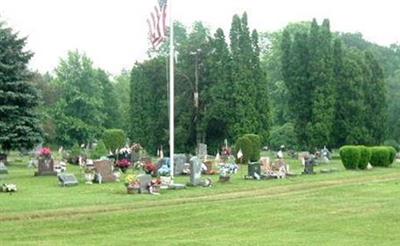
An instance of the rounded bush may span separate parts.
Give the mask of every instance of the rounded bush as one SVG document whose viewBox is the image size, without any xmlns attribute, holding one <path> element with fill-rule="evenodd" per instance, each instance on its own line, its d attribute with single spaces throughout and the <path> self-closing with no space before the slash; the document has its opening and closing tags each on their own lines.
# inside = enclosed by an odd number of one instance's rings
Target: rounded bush
<svg viewBox="0 0 400 246">
<path fill-rule="evenodd" d="M 397 152 L 395 148 L 391 146 L 386 146 L 389 152 L 389 165 L 391 165 L 394 161 L 396 157 Z"/>
<path fill-rule="evenodd" d="M 241 149 L 243 156 L 242 158 L 237 160 L 237 162 L 243 164 L 247 164 L 249 161 L 249 156 L 251 155 L 252 149 L 251 151 L 252 145 L 250 139 L 242 136 L 243 137 L 238 138 L 235 145 L 236 151 L 237 154 Z"/>
<path fill-rule="evenodd" d="M 358 146 L 360 153 L 360 158 L 357 167 L 360 169 L 366 169 L 370 160 L 371 156 L 371 152 L 369 148 L 365 146 Z"/>
<path fill-rule="evenodd" d="M 117 149 L 124 147 L 124 146 L 126 142 L 126 136 L 123 130 L 119 129 L 107 129 L 109 130 L 105 130 L 103 137 L 103 139 L 102 139 L 107 149 L 112 151 L 113 152 Z"/>
<path fill-rule="evenodd" d="M 380 146 L 376 147 L 372 147 L 370 148 L 371 152 L 371 156 L 370 161 L 371 165 L 377 167 L 387 167 L 391 164 L 390 159 L 390 151 L 388 147 Z"/>
<path fill-rule="evenodd" d="M 251 148 L 251 152 L 249 158 L 249 159 L 251 162 L 255 162 L 259 160 L 260 158 L 261 140 L 260 136 L 255 134 L 245 134 L 244 137 L 247 137 L 250 141 L 252 146 Z"/>
<path fill-rule="evenodd" d="M 357 169 L 358 164 L 360 163 L 360 159 L 361 153 L 360 148 L 356 146 L 348 146 L 350 145 L 341 147 L 339 153 L 343 164 L 346 169 Z"/>
</svg>

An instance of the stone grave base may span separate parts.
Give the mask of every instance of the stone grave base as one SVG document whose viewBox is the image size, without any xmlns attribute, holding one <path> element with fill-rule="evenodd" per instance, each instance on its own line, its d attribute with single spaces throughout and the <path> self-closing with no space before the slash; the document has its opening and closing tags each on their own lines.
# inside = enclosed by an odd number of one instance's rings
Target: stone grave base
<svg viewBox="0 0 400 246">
<path fill-rule="evenodd" d="M 139 188 L 127 187 L 127 194 L 139 194 Z"/>
<path fill-rule="evenodd" d="M 186 187 L 186 185 L 182 184 L 172 184 L 168 186 L 168 189 L 175 190 L 185 189 Z"/>
<path fill-rule="evenodd" d="M 50 172 L 40 172 L 36 171 L 34 174 L 34 176 L 57 176 L 57 172 L 54 171 Z"/>
<path fill-rule="evenodd" d="M 332 168 L 330 169 L 322 169 L 321 168 L 320 173 L 330 173 L 338 171 L 336 168 Z"/>
<path fill-rule="evenodd" d="M 230 176 L 225 177 L 221 177 L 220 175 L 219 180 L 219 182 L 224 183 L 230 181 Z"/>
<path fill-rule="evenodd" d="M 73 186 L 78 185 L 78 181 L 74 175 L 74 174 L 67 173 L 63 173 L 58 176 L 59 181 L 61 186 L 65 187 L 69 186 Z"/>
</svg>

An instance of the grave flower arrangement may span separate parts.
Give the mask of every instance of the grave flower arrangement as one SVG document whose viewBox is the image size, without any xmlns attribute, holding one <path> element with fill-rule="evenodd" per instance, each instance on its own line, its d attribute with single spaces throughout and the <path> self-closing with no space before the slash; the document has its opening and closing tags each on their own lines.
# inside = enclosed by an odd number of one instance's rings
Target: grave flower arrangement
<svg viewBox="0 0 400 246">
<path fill-rule="evenodd" d="M 118 160 L 116 163 L 116 167 L 117 167 L 123 172 L 124 172 L 131 166 L 131 162 L 127 159 L 120 159 L 122 160 Z"/>
<path fill-rule="evenodd" d="M 238 165 L 233 163 L 231 164 L 225 164 L 221 166 L 220 167 L 219 180 L 222 181 L 226 181 L 230 180 L 230 178 L 233 174 L 237 173 L 238 169 Z"/>
<path fill-rule="evenodd" d="M 142 170 L 144 166 L 144 163 L 140 161 L 138 161 L 134 163 L 134 168 L 137 170 Z"/>
<path fill-rule="evenodd" d="M 2 191 L 5 192 L 16 192 L 17 190 L 17 186 L 14 184 L 3 184 L 1 188 Z"/>
<path fill-rule="evenodd" d="M 40 149 L 39 152 L 39 157 L 46 158 L 47 158 L 51 157 L 52 153 L 50 149 L 51 148 L 44 147 Z"/>
<path fill-rule="evenodd" d="M 140 186 L 140 184 L 138 180 L 137 181 L 137 176 L 133 174 L 131 174 L 127 176 L 126 177 L 124 181 L 125 181 L 124 183 L 127 189 L 127 193 L 129 194 L 133 194 L 138 193 Z"/>
<path fill-rule="evenodd" d="M 126 176 L 124 182 L 125 186 L 127 187 L 137 184 L 139 184 L 138 179 L 137 181 L 137 176 L 133 174 L 130 174 Z"/>
<path fill-rule="evenodd" d="M 148 185 L 150 195 L 151 194 L 158 194 L 160 193 L 160 189 L 161 181 L 160 179 L 153 179 Z"/>
<path fill-rule="evenodd" d="M 123 147 L 125 148 L 121 148 L 118 152 L 118 159 L 130 159 L 131 157 L 131 149 L 127 147 Z"/>
<path fill-rule="evenodd" d="M 156 168 L 157 169 L 155 165 L 149 161 L 150 162 L 146 162 L 143 167 L 144 172 L 147 174 L 149 174 L 153 176 L 156 176 L 156 170 L 157 172 Z"/>
<path fill-rule="evenodd" d="M 96 175 L 95 169 L 91 166 L 86 166 L 86 164 L 83 170 L 84 172 L 84 176 L 86 180 L 86 184 L 92 184 L 94 179 L 95 179 L 95 173 Z"/>
</svg>

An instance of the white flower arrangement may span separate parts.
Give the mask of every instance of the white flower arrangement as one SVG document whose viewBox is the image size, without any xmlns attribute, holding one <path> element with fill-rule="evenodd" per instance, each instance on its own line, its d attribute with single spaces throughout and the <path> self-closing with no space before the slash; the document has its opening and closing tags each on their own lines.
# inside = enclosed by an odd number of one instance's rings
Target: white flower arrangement
<svg viewBox="0 0 400 246">
<path fill-rule="evenodd" d="M 220 176 L 223 177 L 228 177 L 232 175 L 237 173 L 238 169 L 238 165 L 234 163 L 230 164 L 225 164 L 221 166 L 220 167 Z"/>
<path fill-rule="evenodd" d="M 1 188 L 3 192 L 16 192 L 17 190 L 17 186 L 14 184 L 3 184 Z"/>
</svg>

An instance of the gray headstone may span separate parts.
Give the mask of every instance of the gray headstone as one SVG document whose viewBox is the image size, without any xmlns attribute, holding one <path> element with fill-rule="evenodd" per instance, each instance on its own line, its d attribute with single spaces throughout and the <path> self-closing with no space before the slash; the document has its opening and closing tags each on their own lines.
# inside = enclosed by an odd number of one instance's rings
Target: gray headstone
<svg viewBox="0 0 400 246">
<path fill-rule="evenodd" d="M 187 158 L 185 154 L 175 154 L 174 157 L 174 175 L 181 175 L 184 169 L 185 165 L 186 162 L 187 164 Z"/>
<path fill-rule="evenodd" d="M 190 183 L 195 186 L 200 185 L 202 181 L 201 178 L 201 166 L 202 164 L 199 158 L 195 156 L 190 159 L 190 166 L 191 170 L 190 177 Z"/>
<path fill-rule="evenodd" d="M 116 177 L 113 173 L 112 167 L 113 169 L 113 163 L 109 160 L 98 160 L 94 161 L 94 168 L 97 175 L 101 176 L 101 181 L 104 182 L 112 182 L 116 181 Z"/>
<path fill-rule="evenodd" d="M 207 155 L 207 145 L 202 143 L 199 143 L 197 147 L 197 155 L 200 159 L 204 159 Z"/>
<path fill-rule="evenodd" d="M 152 179 L 151 175 L 146 174 L 142 174 L 137 176 L 137 180 L 138 180 L 140 185 L 139 192 L 140 193 L 149 193 L 149 185 L 152 180 Z"/>
<path fill-rule="evenodd" d="M 58 173 L 54 171 L 54 160 L 51 158 L 39 158 L 38 161 L 38 170 L 35 174 L 35 176 L 56 176 L 57 174 Z"/>
<path fill-rule="evenodd" d="M 3 164 L 8 164 L 7 161 L 7 155 L 3 153 L 0 153 L 0 162 L 3 162 Z"/>
<path fill-rule="evenodd" d="M 72 174 L 64 173 L 58 176 L 58 177 L 61 186 L 71 186 L 78 185 L 78 181 L 74 175 Z"/>
<path fill-rule="evenodd" d="M 305 160 L 305 165 L 304 169 L 303 174 L 315 174 L 313 167 L 314 169 L 314 161 L 313 157 L 309 157 L 309 158 Z"/>
<path fill-rule="evenodd" d="M 131 154 L 131 161 L 134 163 L 140 160 L 140 152 L 138 152 L 132 151 Z"/>
<path fill-rule="evenodd" d="M 0 161 L 0 174 L 8 174 L 8 170 L 4 163 L 2 162 L 4 161 Z"/>
</svg>

